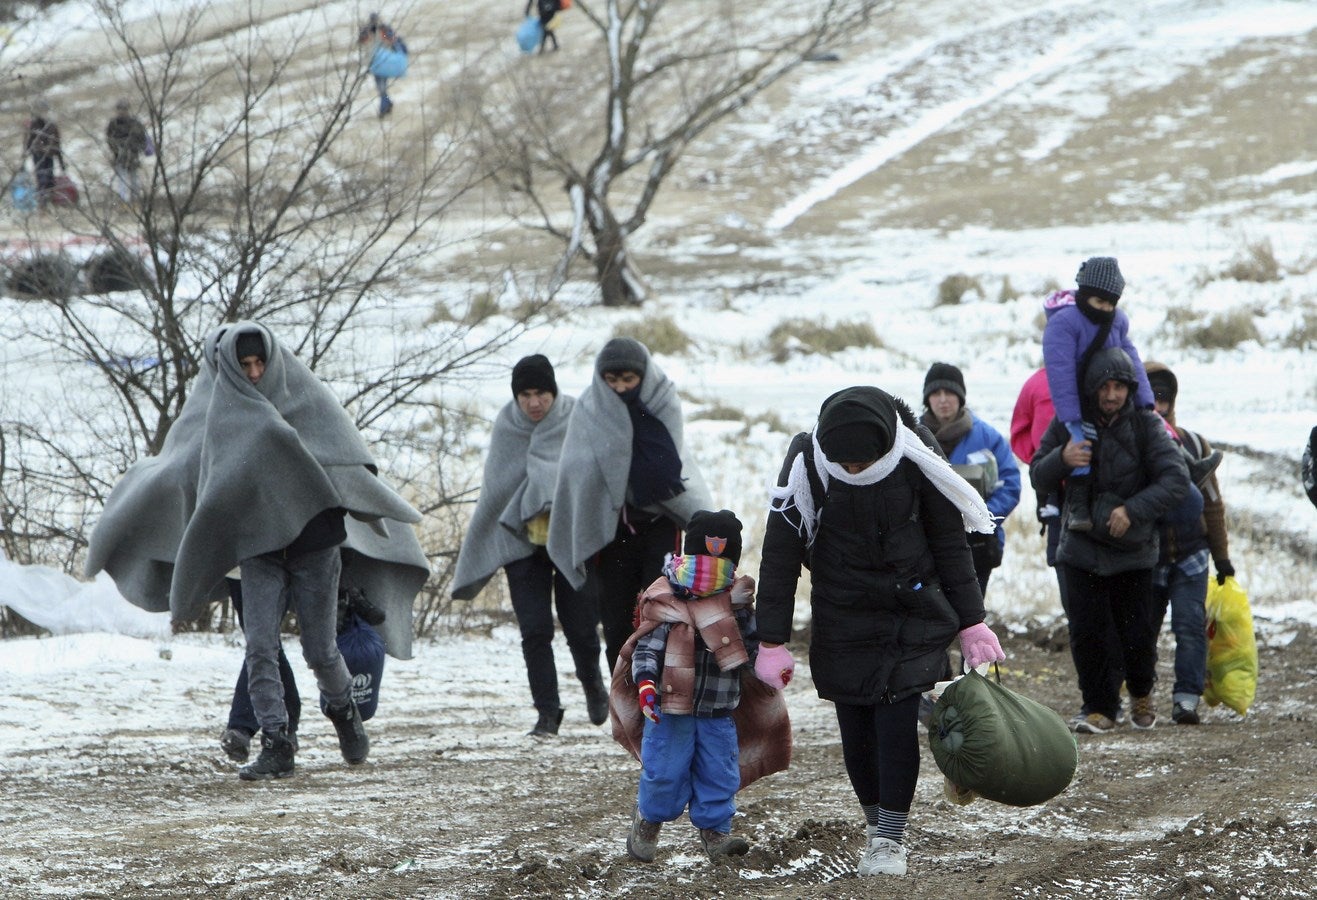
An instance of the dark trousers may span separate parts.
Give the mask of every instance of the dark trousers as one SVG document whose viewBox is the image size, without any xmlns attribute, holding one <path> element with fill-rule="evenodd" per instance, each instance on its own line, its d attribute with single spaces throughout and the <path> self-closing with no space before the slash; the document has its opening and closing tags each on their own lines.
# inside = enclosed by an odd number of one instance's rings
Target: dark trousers
<svg viewBox="0 0 1317 900">
<path fill-rule="evenodd" d="M 862 806 L 877 804 L 890 811 L 908 813 L 913 801 L 919 772 L 920 754 L 917 720 L 920 695 L 916 694 L 894 704 L 851 705 L 835 703 L 845 764 L 855 795 Z"/>
<path fill-rule="evenodd" d="M 55 189 L 55 158 L 51 155 L 41 157 L 34 157 L 34 167 L 36 175 L 37 188 L 42 202 L 48 202 L 50 193 Z"/>
<path fill-rule="evenodd" d="M 665 556 L 669 553 L 680 552 L 680 529 L 671 519 L 661 516 L 641 525 L 620 522 L 615 539 L 597 555 L 588 590 L 593 590 L 597 603 L 605 641 L 608 672 L 612 674 L 621 647 L 634 630 L 634 612 L 637 595 L 661 575 Z"/>
<path fill-rule="evenodd" d="M 1057 571 L 1065 583 L 1064 594 L 1069 618 L 1071 649 L 1085 711 L 1101 713 L 1115 720 L 1120 707 L 1119 682 L 1112 675 L 1112 660 L 1122 661 L 1124 681 L 1132 698 L 1149 694 L 1155 682 L 1157 629 L 1152 625 L 1152 569 L 1143 569 L 1102 576 L 1058 562 Z"/>
<path fill-rule="evenodd" d="M 254 735 L 260 728 L 250 697 L 248 686 L 248 674 L 245 660 L 241 666 L 235 687 L 227 724 L 227 728 L 240 730 Z M 297 731 L 300 720 L 301 702 L 293 671 L 281 646 L 278 652 L 279 672 L 284 691 L 284 701 L 287 708 L 290 732 Z M 230 578 L 226 580 L 231 600 L 240 628 L 243 624 L 241 581 Z"/>
<path fill-rule="evenodd" d="M 560 709 L 557 673 L 552 644 L 555 631 L 554 606 L 574 662 L 577 676 L 582 684 L 598 682 L 601 678 L 599 666 L 600 644 L 597 628 L 598 614 L 594 597 L 587 591 L 577 592 L 551 562 L 544 548 L 540 546 L 531 556 L 509 563 L 504 567 L 513 608 L 520 629 L 522 650 L 534 707 L 541 712 L 555 712 Z"/>
</svg>

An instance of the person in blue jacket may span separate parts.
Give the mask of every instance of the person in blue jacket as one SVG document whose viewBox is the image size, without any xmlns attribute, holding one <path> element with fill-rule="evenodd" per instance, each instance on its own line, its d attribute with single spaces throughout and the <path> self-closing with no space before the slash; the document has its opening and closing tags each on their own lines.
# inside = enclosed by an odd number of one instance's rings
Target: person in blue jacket
<svg viewBox="0 0 1317 900">
<path fill-rule="evenodd" d="M 966 405 L 966 387 L 961 369 L 948 363 L 936 362 L 927 371 L 923 388 L 924 412 L 920 421 L 931 430 L 952 467 L 977 466 L 974 470 L 959 470 L 978 488 L 989 510 L 999 525 L 1018 505 L 1021 492 L 1020 473 L 1007 440 L 992 426 L 975 416 Z M 967 535 L 972 553 L 975 571 L 981 590 L 985 595 L 991 571 L 1000 565 L 1004 556 L 1005 534 L 999 526 L 993 534 L 971 533 Z"/>
</svg>

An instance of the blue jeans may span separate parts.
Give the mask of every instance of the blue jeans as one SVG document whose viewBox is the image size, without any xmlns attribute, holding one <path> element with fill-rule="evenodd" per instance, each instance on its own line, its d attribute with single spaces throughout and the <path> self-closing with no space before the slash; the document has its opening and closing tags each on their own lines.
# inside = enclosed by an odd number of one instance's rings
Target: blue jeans
<svg viewBox="0 0 1317 900">
<path fill-rule="evenodd" d="M 1065 425 L 1073 442 L 1078 444 L 1086 440 L 1093 441 L 1093 434 L 1086 434 L 1085 422 L 1067 422 Z M 1079 466 L 1073 468 L 1070 474 L 1080 476 L 1090 474 L 1090 466 Z M 1092 425 L 1087 427 L 1091 429 Z"/>
<path fill-rule="evenodd" d="M 1154 584 L 1154 624 L 1159 633 L 1169 605 L 1175 642 L 1173 701 L 1196 703 L 1204 688 L 1207 648 L 1205 601 L 1209 574 L 1207 570 L 1193 576 L 1186 575 L 1176 566 L 1170 565 L 1167 584 L 1162 588 Z"/>
<path fill-rule="evenodd" d="M 695 827 L 729 834 L 735 809 L 735 795 L 740 786 L 739 749 L 735 724 L 731 717 L 701 717 L 663 713 L 659 722 L 645 721 L 641 752 L 643 767 L 637 797 L 639 813 L 645 821 L 659 823 L 676 820 L 689 805 L 689 819 Z"/>
<path fill-rule="evenodd" d="M 329 706 L 342 707 L 351 697 L 351 676 L 336 643 L 337 591 L 341 565 L 340 549 L 335 546 L 286 559 L 271 553 L 241 561 L 241 577 L 244 599 L 244 624 L 250 700 L 263 731 L 274 731 L 290 724 L 278 662 L 280 628 L 286 604 L 286 591 L 297 614 L 304 659 L 315 675 L 321 693 Z"/>
</svg>

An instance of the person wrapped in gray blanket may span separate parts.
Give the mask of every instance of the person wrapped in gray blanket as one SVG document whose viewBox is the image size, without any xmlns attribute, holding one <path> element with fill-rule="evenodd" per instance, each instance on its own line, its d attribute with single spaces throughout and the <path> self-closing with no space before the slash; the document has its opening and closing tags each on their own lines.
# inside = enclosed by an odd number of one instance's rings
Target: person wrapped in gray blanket
<svg viewBox="0 0 1317 900">
<path fill-rule="evenodd" d="M 358 544 L 378 564 L 367 574 L 404 632 L 384 633 L 393 655 L 406 655 L 410 647 L 410 604 L 429 569 L 408 524 L 421 516 L 377 477 L 373 458 L 356 426 L 328 387 L 259 323 L 242 322 L 215 330 L 204 344 L 204 367 L 160 454 L 134 464 L 116 487 L 89 543 L 88 574 L 105 568 L 129 601 L 149 609 L 169 608 L 176 622 L 200 616 L 234 564 L 241 568 L 250 695 L 261 729 L 261 755 L 238 772 L 243 781 L 291 776 L 295 756 L 277 661 L 285 590 L 297 615 L 304 657 L 313 670 L 345 759 L 352 765 L 365 761 L 370 744 L 351 696 L 351 677 L 335 642 L 341 543 Z M 370 535 L 358 535 L 363 523 L 369 523 Z"/>
</svg>

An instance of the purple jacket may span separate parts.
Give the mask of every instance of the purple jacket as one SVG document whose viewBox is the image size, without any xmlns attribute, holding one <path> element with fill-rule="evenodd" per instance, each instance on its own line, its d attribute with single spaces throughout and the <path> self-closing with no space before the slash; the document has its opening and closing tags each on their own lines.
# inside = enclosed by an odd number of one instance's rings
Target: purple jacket
<svg viewBox="0 0 1317 900">
<path fill-rule="evenodd" d="M 1063 423 L 1082 421 L 1077 368 L 1083 354 L 1098 332 L 1098 325 L 1086 318 L 1076 306 L 1073 293 L 1069 291 L 1055 291 L 1043 302 L 1047 321 L 1043 338 L 1043 354 L 1048 384 L 1057 419 Z M 1101 349 L 1118 346 L 1127 352 L 1134 364 L 1138 382 L 1135 404 L 1138 408 L 1154 408 L 1154 398 L 1141 358 L 1128 336 L 1129 320 L 1123 311 L 1116 309 L 1111 330 Z"/>
</svg>

